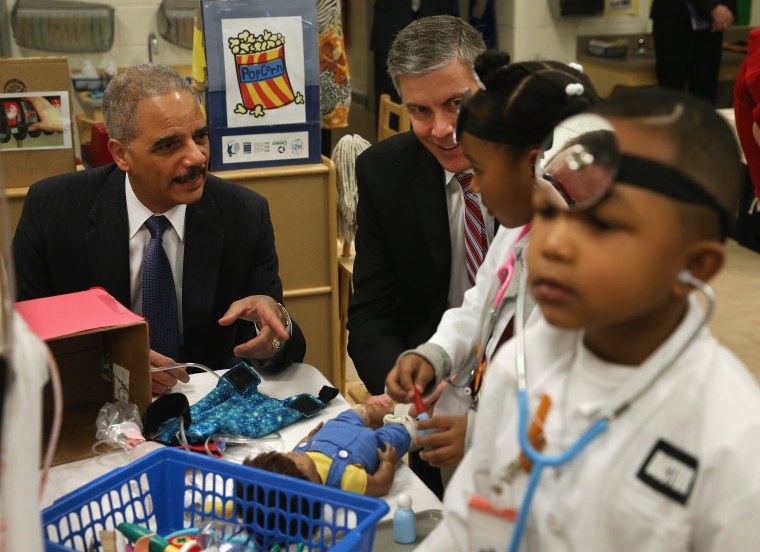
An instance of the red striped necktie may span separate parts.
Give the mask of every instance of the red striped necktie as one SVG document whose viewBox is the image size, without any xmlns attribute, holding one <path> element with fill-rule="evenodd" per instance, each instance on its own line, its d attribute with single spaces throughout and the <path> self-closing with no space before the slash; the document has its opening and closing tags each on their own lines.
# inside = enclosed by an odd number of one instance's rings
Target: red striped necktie
<svg viewBox="0 0 760 552">
<path fill-rule="evenodd" d="M 477 271 L 484 259 L 488 246 L 485 224 L 478 197 L 471 187 L 472 173 L 456 173 L 456 177 L 460 184 L 464 193 L 465 209 L 465 221 L 464 226 L 466 266 L 470 285 L 474 285 Z"/>
</svg>

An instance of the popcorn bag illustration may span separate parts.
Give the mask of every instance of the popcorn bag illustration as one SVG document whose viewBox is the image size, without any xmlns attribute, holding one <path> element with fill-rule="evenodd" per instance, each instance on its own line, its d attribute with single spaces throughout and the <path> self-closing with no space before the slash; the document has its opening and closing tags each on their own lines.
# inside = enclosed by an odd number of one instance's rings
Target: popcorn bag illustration
<svg viewBox="0 0 760 552">
<path fill-rule="evenodd" d="M 229 38 L 229 49 L 235 57 L 236 75 L 243 104 L 236 105 L 235 112 L 241 114 L 247 113 L 262 118 L 267 110 L 279 108 L 294 102 L 299 104 L 303 103 L 303 95 L 299 92 L 294 92 L 287 72 L 285 56 L 285 39 L 281 33 L 274 34 L 265 29 L 261 35 L 254 35 L 245 29 L 237 37 Z"/>
</svg>

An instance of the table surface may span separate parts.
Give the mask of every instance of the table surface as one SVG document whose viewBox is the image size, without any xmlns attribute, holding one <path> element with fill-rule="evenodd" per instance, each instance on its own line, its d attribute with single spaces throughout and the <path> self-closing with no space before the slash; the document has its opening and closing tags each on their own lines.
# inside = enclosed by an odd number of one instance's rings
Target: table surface
<svg viewBox="0 0 760 552">
<path fill-rule="evenodd" d="M 41 508 L 48 507 L 57 499 L 114 469 L 129 464 L 129 456 L 124 452 L 118 451 L 54 467 L 50 470 L 41 501 Z M 330 385 L 327 380 L 315 367 L 304 364 L 294 364 L 283 373 L 275 374 L 261 374 L 262 381 L 258 389 L 264 394 L 280 400 L 305 391 L 316 396 L 323 385 Z M 384 519 L 392 517 L 399 493 L 406 493 L 412 498 L 414 511 L 441 510 L 441 502 L 421 481 L 405 463 L 399 463 L 390 493 L 384 498 L 391 509 Z M 281 430 L 281 439 L 268 439 L 264 441 L 267 446 L 280 451 L 290 451 L 319 421 L 326 421 L 351 407 L 340 394 L 320 413 L 312 418 L 301 420 Z M 192 375 L 189 384 L 178 383 L 173 391 L 186 394 L 191 404 L 195 403 L 216 385 L 216 376 L 206 373 Z M 246 447 L 235 447 L 228 459 L 240 464 L 246 455 Z"/>
</svg>

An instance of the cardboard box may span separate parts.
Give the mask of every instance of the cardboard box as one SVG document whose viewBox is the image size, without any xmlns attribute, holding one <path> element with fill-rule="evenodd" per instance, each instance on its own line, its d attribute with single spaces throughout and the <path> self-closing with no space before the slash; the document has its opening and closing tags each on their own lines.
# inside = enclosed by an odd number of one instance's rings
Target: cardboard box
<svg viewBox="0 0 760 552">
<path fill-rule="evenodd" d="M 68 64 L 66 57 L 0 58 L 0 94 L 23 98 L 25 93 L 66 92 L 68 99 L 68 108 L 63 120 L 68 122 L 68 130 L 64 129 L 64 133 L 68 133 L 68 147 L 53 147 L 49 149 L 35 149 L 35 143 L 45 144 L 44 135 L 40 138 L 27 137 L 18 143 L 11 138 L 10 143 L 22 146 L 0 150 L 0 185 L 9 188 L 27 187 L 42 178 L 75 171 L 75 153 L 71 128 L 72 114 L 74 98 L 71 92 L 71 83 Z"/>
<path fill-rule="evenodd" d="M 97 414 L 104 404 L 119 399 L 135 403 L 142 415 L 152 400 L 149 362 L 149 343 L 147 323 L 118 302 L 103 289 L 95 288 L 87 291 L 16 303 L 16 308 L 36 334 L 47 343 L 57 361 L 62 386 L 64 410 L 61 432 L 53 464 L 61 464 L 93 456 L 91 448 L 95 440 Z M 52 386 L 47 384 L 43 401 L 45 426 L 43 430 L 45 444 L 50 433 L 53 411 Z"/>
</svg>

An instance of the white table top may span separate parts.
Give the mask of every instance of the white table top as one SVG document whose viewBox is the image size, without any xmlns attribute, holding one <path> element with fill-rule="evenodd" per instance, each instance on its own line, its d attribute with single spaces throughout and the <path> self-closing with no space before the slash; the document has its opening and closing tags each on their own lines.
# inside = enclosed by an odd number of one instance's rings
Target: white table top
<svg viewBox="0 0 760 552">
<path fill-rule="evenodd" d="M 130 457 L 124 452 L 114 452 L 91 458 L 57 466 L 50 470 L 41 501 L 41 508 L 48 507 L 57 499 L 113 469 L 127 465 Z M 306 391 L 316 396 L 323 385 L 330 385 L 325 377 L 314 367 L 304 364 L 295 364 L 282 373 L 277 374 L 263 373 L 259 389 L 262 393 L 275 398 L 282 399 Z M 421 481 L 405 463 L 399 463 L 390 493 L 385 498 L 391 509 L 386 518 L 392 517 L 399 493 L 406 493 L 412 498 L 414 511 L 441 509 L 441 502 Z M 327 421 L 350 407 L 340 394 L 320 413 L 312 418 L 301 420 L 281 430 L 281 439 L 263 441 L 271 448 L 281 451 L 290 451 L 319 421 Z M 186 394 L 191 404 L 195 403 L 216 385 L 216 379 L 211 373 L 192 374 L 190 384 L 177 383 L 173 391 Z M 240 463 L 245 456 L 245 447 L 234 447 L 228 460 Z"/>
</svg>

